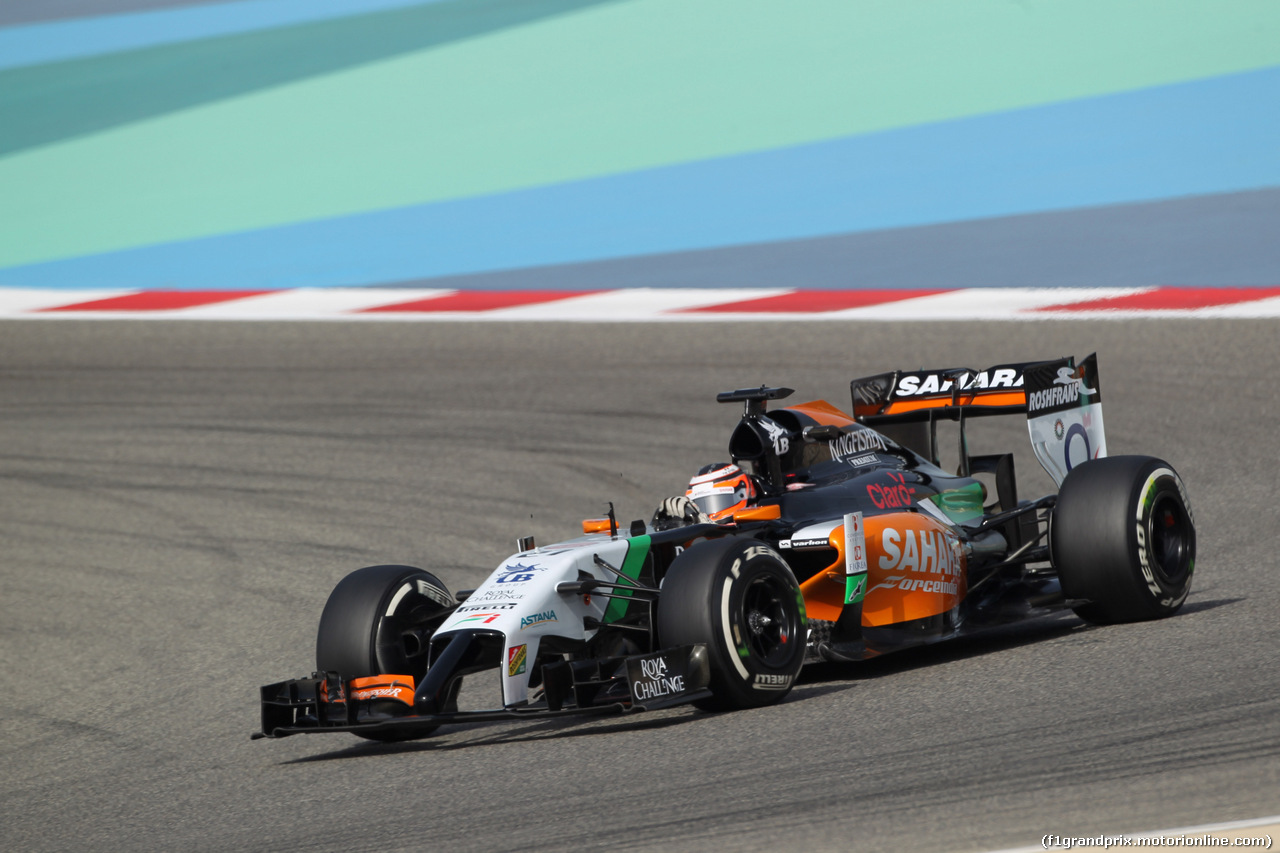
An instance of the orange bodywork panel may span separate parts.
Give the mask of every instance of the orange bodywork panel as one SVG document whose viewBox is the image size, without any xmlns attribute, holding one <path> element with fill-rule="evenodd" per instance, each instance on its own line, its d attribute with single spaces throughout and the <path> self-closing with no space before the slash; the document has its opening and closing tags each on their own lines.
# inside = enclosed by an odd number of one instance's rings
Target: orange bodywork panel
<svg viewBox="0 0 1280 853">
<path fill-rule="evenodd" d="M 843 609 L 846 586 L 845 561 L 845 545 L 844 524 L 836 527 L 829 536 L 830 545 L 837 550 L 837 558 L 831 565 L 801 583 L 800 588 L 804 598 L 807 618 L 832 622 L 837 621 Z"/>
<path fill-rule="evenodd" d="M 928 515 L 904 512 L 867 517 L 864 521 L 868 568 L 868 583 L 862 611 L 862 626 L 877 627 L 926 618 L 950 611 L 958 605 L 966 593 L 966 562 L 961 542 L 954 532 Z M 808 618 L 835 622 L 843 609 L 846 586 L 844 525 L 839 525 L 831 532 L 829 542 L 837 552 L 837 560 L 801 584 Z"/>
<path fill-rule="evenodd" d="M 736 511 L 733 515 L 734 522 L 742 522 L 758 520 L 773 520 L 781 517 L 781 507 L 775 504 L 763 506 L 749 507 Z"/>
<path fill-rule="evenodd" d="M 891 403 L 882 411 L 877 410 L 874 414 L 883 415 L 893 415 L 922 410 L 961 407 L 1007 407 L 1026 406 L 1026 394 L 1020 390 L 1010 392 L 994 393 L 990 392 L 961 394 L 954 402 L 950 395 L 918 400 L 898 400 Z"/>
<path fill-rule="evenodd" d="M 377 675 L 368 677 L 352 679 L 349 686 L 352 699 L 358 701 L 377 699 L 388 699 L 397 700 L 412 707 L 414 702 L 415 685 L 413 677 L 408 675 Z"/>
<path fill-rule="evenodd" d="M 830 568 L 819 572 L 802 583 L 800 587 L 805 601 L 807 618 L 832 622 L 837 621 L 843 608 L 846 585 L 843 555 L 836 563 L 837 568 Z M 839 529 L 843 540 L 843 527 Z"/>
<path fill-rule="evenodd" d="M 415 679 L 410 675 L 385 674 L 350 679 L 347 685 L 350 691 L 350 697 L 346 696 L 340 687 L 337 696 L 330 697 L 328 690 L 328 680 L 321 681 L 319 695 L 321 701 L 341 703 L 348 701 L 364 701 L 372 699 L 388 699 L 400 701 L 412 707 L 414 702 L 415 688 Z"/>
<path fill-rule="evenodd" d="M 788 410 L 805 414 L 821 424 L 843 427 L 852 425 L 856 422 L 847 414 L 827 401 L 817 400 L 796 405 L 786 406 Z"/>
</svg>

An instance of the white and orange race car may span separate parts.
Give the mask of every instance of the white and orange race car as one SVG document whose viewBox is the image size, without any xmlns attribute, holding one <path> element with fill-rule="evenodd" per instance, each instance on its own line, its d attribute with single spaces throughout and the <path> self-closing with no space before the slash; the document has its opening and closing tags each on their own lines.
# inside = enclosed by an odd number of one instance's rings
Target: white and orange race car
<svg viewBox="0 0 1280 853">
<path fill-rule="evenodd" d="M 855 661 L 1066 609 L 1095 624 L 1172 616 L 1187 598 L 1194 567 L 1196 532 L 1184 482 L 1168 462 L 1145 456 L 1107 457 L 1096 356 L 1085 359 L 883 374 L 852 381 L 850 414 L 823 400 L 769 409 L 793 391 L 766 387 L 722 393 L 719 402 L 745 404 L 728 444 L 731 462 L 699 472 L 686 496 L 666 501 L 652 519 L 620 527 L 614 517 L 584 522 L 584 536 L 540 548 L 528 539 L 476 589 L 450 594 L 437 576 L 413 566 L 383 565 L 353 571 L 333 589 L 320 620 L 314 674 L 261 688 L 262 729 L 255 737 L 344 731 L 380 741 L 421 737 L 442 724 L 548 715 L 641 711 L 688 702 L 716 710 L 755 707 L 783 700 L 806 661 Z M 967 421 L 987 415 L 1025 415 L 1035 456 L 1059 486 L 1059 492 L 1028 501 L 1017 496 L 1013 454 L 969 456 L 965 434 Z M 459 709 L 462 679 L 496 669 L 499 685 L 487 706 Z M 939 467 L 937 423 L 959 424 L 959 471 Z"/>
</svg>

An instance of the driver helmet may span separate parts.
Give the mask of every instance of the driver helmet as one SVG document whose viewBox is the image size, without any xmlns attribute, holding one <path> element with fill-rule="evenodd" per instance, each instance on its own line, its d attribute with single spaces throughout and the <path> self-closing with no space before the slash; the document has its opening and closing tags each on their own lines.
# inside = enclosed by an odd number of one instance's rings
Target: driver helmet
<svg viewBox="0 0 1280 853">
<path fill-rule="evenodd" d="M 714 463 L 705 466 L 692 478 L 685 494 L 705 514 L 713 520 L 721 520 L 750 505 L 757 498 L 757 490 L 750 477 L 734 463 Z"/>
</svg>

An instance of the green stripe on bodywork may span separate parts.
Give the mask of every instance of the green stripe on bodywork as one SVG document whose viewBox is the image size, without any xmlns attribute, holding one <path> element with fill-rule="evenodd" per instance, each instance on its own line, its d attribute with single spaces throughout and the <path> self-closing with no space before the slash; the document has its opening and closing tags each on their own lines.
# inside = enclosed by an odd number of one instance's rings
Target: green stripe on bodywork
<svg viewBox="0 0 1280 853">
<path fill-rule="evenodd" d="M 368 211 L 509 191 L 1144 88 L 1280 64 L 1280 3 L 1251 0 L 1145 2 L 1009 0 L 918 0 L 908 3 L 819 0 L 798 4 L 708 0 L 634 0 L 597 5 L 197 106 L 11 154 L 0 161 L 0 268 Z M 30 119 L 3 111 L 4 121 L 24 123 Z"/>
<path fill-rule="evenodd" d="M 961 488 L 942 492 L 929 498 L 945 515 L 955 523 L 962 524 L 979 521 L 983 518 L 983 505 L 984 489 L 980 483 L 972 483 Z"/>
<path fill-rule="evenodd" d="M 620 570 L 627 578 L 637 581 L 651 546 L 651 537 L 646 535 L 629 538 L 628 543 L 628 551 Z M 627 596 L 623 598 L 616 598 L 611 600 L 605 613 L 603 621 L 609 623 L 616 621 L 624 616 L 631 602 L 630 593 L 622 590 L 616 590 L 617 594 Z"/>
</svg>

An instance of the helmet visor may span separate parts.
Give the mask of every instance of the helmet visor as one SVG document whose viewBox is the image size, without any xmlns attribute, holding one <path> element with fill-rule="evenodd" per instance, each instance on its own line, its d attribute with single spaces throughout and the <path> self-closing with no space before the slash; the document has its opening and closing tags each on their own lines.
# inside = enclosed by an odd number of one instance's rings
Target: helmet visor
<svg viewBox="0 0 1280 853">
<path fill-rule="evenodd" d="M 732 508 L 746 498 L 745 489 L 726 489 L 707 494 L 692 497 L 693 502 L 708 516 L 712 516 L 716 513 Z"/>
</svg>

